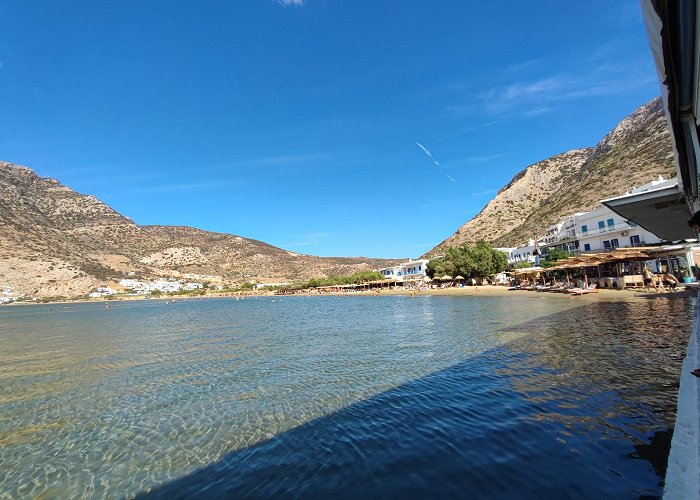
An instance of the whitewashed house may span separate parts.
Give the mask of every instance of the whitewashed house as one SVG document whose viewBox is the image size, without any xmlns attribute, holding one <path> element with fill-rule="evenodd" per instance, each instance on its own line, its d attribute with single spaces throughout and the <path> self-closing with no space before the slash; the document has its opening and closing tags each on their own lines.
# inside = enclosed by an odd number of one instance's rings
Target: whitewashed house
<svg viewBox="0 0 700 500">
<path fill-rule="evenodd" d="M 147 284 L 147 291 L 153 291 L 157 290 L 161 292 L 173 292 L 178 291 L 182 289 L 182 283 L 178 281 L 161 278 L 157 280 Z"/>
<path fill-rule="evenodd" d="M 181 290 L 183 285 L 180 281 L 170 279 L 160 278 L 153 281 L 141 281 L 133 279 L 123 279 L 118 283 L 125 288 L 130 289 L 139 294 L 145 294 L 153 291 L 168 292 L 173 292 Z"/>
<path fill-rule="evenodd" d="M 103 286 L 96 288 L 96 291 L 90 293 L 89 296 L 91 298 L 98 298 L 100 297 L 113 295 L 117 293 L 117 291 L 111 288 Z"/>
<path fill-rule="evenodd" d="M 529 263 L 535 265 L 538 261 L 538 256 L 536 250 L 539 248 L 540 244 L 533 239 L 529 239 L 526 245 L 510 249 L 507 254 L 508 258 L 508 264 L 513 265 L 523 262 Z"/>
<path fill-rule="evenodd" d="M 385 279 L 395 279 L 399 281 L 423 279 L 426 275 L 426 267 L 430 259 L 421 259 L 415 260 L 409 259 L 408 261 L 397 266 L 380 269 L 379 272 L 383 275 Z"/>
<path fill-rule="evenodd" d="M 559 240 L 562 230 L 563 222 L 559 222 L 559 223 L 555 225 L 548 228 L 546 235 L 539 239 L 539 245 L 548 245 L 553 244 Z"/>
<path fill-rule="evenodd" d="M 608 251 L 622 247 L 637 247 L 650 244 L 657 244 L 662 241 L 654 234 L 639 226 L 635 223 L 624 219 L 604 206 L 580 216 L 577 221 L 577 238 L 579 251 L 583 253 Z"/>
</svg>

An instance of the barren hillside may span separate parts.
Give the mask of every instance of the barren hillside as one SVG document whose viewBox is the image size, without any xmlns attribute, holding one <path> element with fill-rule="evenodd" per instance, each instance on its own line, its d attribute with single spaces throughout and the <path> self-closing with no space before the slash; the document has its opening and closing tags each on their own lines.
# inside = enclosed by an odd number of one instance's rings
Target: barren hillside
<svg viewBox="0 0 700 500">
<path fill-rule="evenodd" d="M 112 283 L 129 275 L 146 277 L 186 275 L 191 278 L 233 284 L 251 280 L 268 281 L 291 281 L 374 269 L 395 263 L 391 260 L 364 258 L 324 258 L 290 252 L 261 242 L 234 235 L 210 232 L 188 227 L 140 226 L 113 210 L 93 196 L 79 194 L 55 180 L 38 176 L 29 168 L 0 161 L 0 286 L 9 286 L 22 293 L 37 296 L 73 296 L 86 293 L 98 285 Z"/>
<path fill-rule="evenodd" d="M 529 238 L 540 236 L 551 226 L 567 215 L 596 208 L 601 200 L 624 192 L 629 189 L 648 182 L 662 175 L 667 178 L 675 176 L 675 165 L 668 131 L 660 97 L 644 105 L 624 119 L 593 148 L 573 150 L 533 164 L 519 173 L 473 218 L 463 225 L 452 235 L 425 255 L 429 256 L 443 254 L 446 248 L 476 241 L 483 238 L 496 246 L 507 247 L 522 244 Z"/>
</svg>

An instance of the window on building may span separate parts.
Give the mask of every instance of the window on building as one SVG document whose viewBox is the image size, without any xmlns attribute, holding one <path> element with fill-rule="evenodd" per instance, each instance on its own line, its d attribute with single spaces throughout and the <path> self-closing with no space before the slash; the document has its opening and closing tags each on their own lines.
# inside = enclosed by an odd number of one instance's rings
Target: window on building
<svg viewBox="0 0 700 500">
<path fill-rule="evenodd" d="M 582 224 L 581 229 L 583 233 L 587 233 L 588 229 L 587 225 L 583 225 Z"/>
<path fill-rule="evenodd" d="M 611 243 L 612 248 L 618 248 L 619 246 L 619 240 L 617 239 L 612 239 L 610 243 Z"/>
<path fill-rule="evenodd" d="M 590 251 L 591 249 L 591 248 L 590 244 L 586 243 L 588 244 L 584 244 L 584 251 Z"/>
<path fill-rule="evenodd" d="M 598 228 L 603 231 L 605 230 L 605 222 L 603 221 L 598 221 Z"/>
<path fill-rule="evenodd" d="M 630 237 L 630 245 L 634 247 L 640 245 L 640 237 L 639 235 L 635 235 Z"/>
<path fill-rule="evenodd" d="M 603 242 L 603 246 L 605 250 L 610 250 L 611 248 L 611 244 L 609 240 L 604 240 Z"/>
<path fill-rule="evenodd" d="M 608 228 L 614 228 L 614 219 L 610 218 L 612 219 L 607 219 L 607 224 Z"/>
</svg>

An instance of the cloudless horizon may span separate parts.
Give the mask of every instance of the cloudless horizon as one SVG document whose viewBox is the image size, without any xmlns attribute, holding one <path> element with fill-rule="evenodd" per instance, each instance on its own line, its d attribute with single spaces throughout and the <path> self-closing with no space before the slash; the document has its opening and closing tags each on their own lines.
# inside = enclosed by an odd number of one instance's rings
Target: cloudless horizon
<svg viewBox="0 0 700 500">
<path fill-rule="evenodd" d="M 434 247 L 472 217 L 519 171 L 554 154 L 594 145 L 623 118 L 660 93 L 637 0 L 573 2 L 469 2 L 450 0 L 435 3 L 320 0 L 256 0 L 185 2 L 50 2 L 7 0 L 0 7 L 0 159 L 27 166 L 78 191 L 95 196 L 139 224 L 184 225 L 256 239 L 296 252 L 322 256 L 416 257 Z"/>
</svg>

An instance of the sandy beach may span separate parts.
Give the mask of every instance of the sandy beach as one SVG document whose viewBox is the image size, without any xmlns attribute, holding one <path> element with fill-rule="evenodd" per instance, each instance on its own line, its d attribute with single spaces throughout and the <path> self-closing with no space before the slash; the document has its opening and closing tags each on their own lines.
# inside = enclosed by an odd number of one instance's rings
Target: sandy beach
<svg viewBox="0 0 700 500">
<path fill-rule="evenodd" d="M 485 286 L 452 287 L 441 289 L 431 289 L 418 291 L 400 288 L 388 288 L 369 291 L 342 293 L 327 293 L 323 294 L 313 291 L 295 293 L 289 296 L 308 296 L 331 295 L 340 296 L 373 295 L 377 296 L 382 295 L 449 296 L 459 296 L 484 297 L 503 296 L 524 297 L 547 300 L 570 300 L 584 303 L 599 302 L 612 302 L 646 300 L 653 298 L 664 298 L 668 299 L 685 298 L 695 296 L 696 292 L 689 288 L 676 291 L 656 292 L 647 292 L 642 289 L 600 289 L 596 292 L 583 295 L 525 290 L 510 290 L 504 286 L 483 285 Z M 157 302 L 163 302 L 197 300 L 217 298 L 248 298 L 278 296 L 271 292 L 246 292 L 239 294 L 229 292 L 199 296 L 161 296 L 157 297 L 137 296 L 115 296 L 108 298 L 102 298 L 67 300 L 43 303 L 48 304 L 102 303 L 107 304 L 117 302 L 151 300 Z M 14 302 L 3 306 L 17 306 L 42 304 L 39 302 Z"/>
<path fill-rule="evenodd" d="M 690 289 L 662 292 L 646 292 L 642 289 L 627 289 L 623 290 L 611 289 L 600 289 L 596 292 L 583 295 L 576 295 L 564 293 L 542 292 L 527 290 L 508 290 L 509 287 L 486 285 L 473 287 L 454 287 L 442 289 L 432 289 L 416 292 L 416 296 L 427 295 L 470 296 L 514 296 L 546 299 L 566 299 L 589 302 L 602 301 L 623 301 L 646 300 L 652 298 L 687 298 L 695 295 L 694 291 Z M 380 292 L 381 295 L 410 295 L 412 291 L 400 289 L 385 289 Z"/>
</svg>

